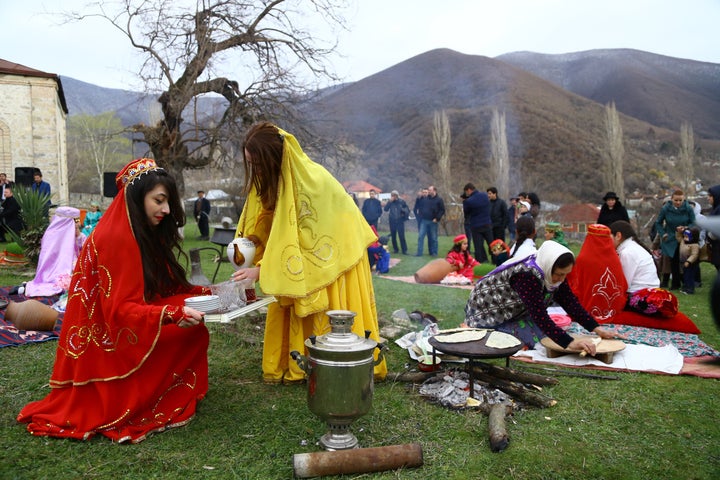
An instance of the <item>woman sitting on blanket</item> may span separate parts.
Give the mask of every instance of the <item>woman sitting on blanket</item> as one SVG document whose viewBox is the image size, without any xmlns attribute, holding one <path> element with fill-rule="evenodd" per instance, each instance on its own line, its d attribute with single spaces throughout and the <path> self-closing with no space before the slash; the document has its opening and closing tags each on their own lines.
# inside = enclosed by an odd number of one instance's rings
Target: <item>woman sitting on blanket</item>
<svg viewBox="0 0 720 480">
<path fill-rule="evenodd" d="M 666 290 L 660 288 L 660 281 L 655 263 L 650 250 L 640 242 L 631 224 L 621 220 L 612 223 L 609 227 L 613 244 L 617 252 L 625 279 L 627 283 L 627 305 L 630 309 L 647 314 L 655 314 L 668 317 L 674 316 L 678 312 L 677 301 L 674 295 Z M 603 257 L 602 252 L 595 248 L 593 255 L 597 257 Z"/>
<path fill-rule="evenodd" d="M 474 267 L 481 264 L 470 254 L 468 247 L 468 241 L 466 235 L 460 234 L 453 239 L 453 246 L 444 259 L 451 265 L 453 269 L 440 283 L 458 284 L 459 283 L 471 283 L 475 274 Z"/>
<path fill-rule="evenodd" d="M 478 281 L 471 293 L 465 309 L 465 326 L 491 328 L 514 335 L 530 349 L 546 335 L 562 347 L 586 352 L 592 355 L 596 352 L 596 345 L 588 338 L 574 338 L 558 327 L 548 315 L 547 308 L 553 301 L 562 306 L 572 319 L 602 338 L 613 338 L 617 336 L 614 332 L 603 329 L 580 304 L 565 280 L 574 266 L 575 258 L 569 249 L 553 241 L 545 241 L 536 254 L 506 262 Z"/>
<path fill-rule="evenodd" d="M 80 251 L 86 237 L 80 230 L 79 223 L 80 212 L 77 208 L 69 207 L 58 207 L 55 212 L 47 229 L 43 235 L 41 242 L 41 248 L 35 277 L 25 285 L 24 291 L 21 286 L 17 292 L 29 296 L 50 296 L 61 294 L 67 287 L 62 285 L 66 278 L 68 283 Z"/>
</svg>

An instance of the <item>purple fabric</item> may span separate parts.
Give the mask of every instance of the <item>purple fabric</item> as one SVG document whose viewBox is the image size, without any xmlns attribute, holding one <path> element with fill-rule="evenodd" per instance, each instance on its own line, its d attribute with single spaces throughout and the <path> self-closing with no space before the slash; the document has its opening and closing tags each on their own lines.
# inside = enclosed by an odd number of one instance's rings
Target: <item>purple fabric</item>
<svg viewBox="0 0 720 480">
<path fill-rule="evenodd" d="M 75 219 L 79 219 L 80 213 L 78 209 L 71 207 L 58 207 L 41 241 L 41 249 L 35 278 L 26 284 L 25 295 L 31 297 L 56 295 L 62 293 L 63 287 L 56 285 L 63 275 L 71 276 L 72 272 L 85 236 L 81 234 L 77 237 L 77 230 Z"/>
</svg>

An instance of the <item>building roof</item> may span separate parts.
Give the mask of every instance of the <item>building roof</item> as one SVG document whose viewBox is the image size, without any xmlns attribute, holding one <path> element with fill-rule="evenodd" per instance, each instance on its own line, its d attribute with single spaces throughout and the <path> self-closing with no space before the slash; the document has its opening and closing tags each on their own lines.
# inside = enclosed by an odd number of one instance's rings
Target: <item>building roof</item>
<svg viewBox="0 0 720 480">
<path fill-rule="evenodd" d="M 352 181 L 346 181 L 342 183 L 346 190 L 351 193 L 358 193 L 369 192 L 370 190 L 374 190 L 378 193 L 382 193 L 382 189 L 371 184 L 365 181 L 359 180 L 354 180 Z"/>
<path fill-rule="evenodd" d="M 58 94 L 60 102 L 64 112 L 68 114 L 68 109 L 62 85 L 60 78 L 57 74 L 44 72 L 39 70 L 28 67 L 24 65 L 8 61 L 0 58 L 0 74 L 45 78 L 54 79 L 58 85 Z"/>
<path fill-rule="evenodd" d="M 554 215 L 558 222 L 565 223 L 596 223 L 600 210 L 600 209 L 597 205 L 590 203 L 584 203 L 582 204 L 566 204 L 561 206 Z"/>
</svg>

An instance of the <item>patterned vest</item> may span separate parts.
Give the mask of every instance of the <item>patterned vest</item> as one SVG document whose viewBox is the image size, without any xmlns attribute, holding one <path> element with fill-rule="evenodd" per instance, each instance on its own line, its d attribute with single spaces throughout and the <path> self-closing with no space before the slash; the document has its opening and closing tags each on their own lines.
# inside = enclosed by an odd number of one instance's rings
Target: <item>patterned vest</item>
<svg viewBox="0 0 720 480">
<path fill-rule="evenodd" d="M 530 272 L 543 284 L 544 280 L 542 271 L 535 263 L 533 255 L 517 263 L 506 266 L 500 266 L 478 281 L 471 294 L 465 309 L 465 322 L 469 327 L 492 328 L 508 321 L 522 317 L 526 314 L 526 308 L 519 296 L 509 283 L 510 278 L 514 275 L 521 272 Z M 551 303 L 553 295 L 545 295 L 546 304 Z"/>
</svg>

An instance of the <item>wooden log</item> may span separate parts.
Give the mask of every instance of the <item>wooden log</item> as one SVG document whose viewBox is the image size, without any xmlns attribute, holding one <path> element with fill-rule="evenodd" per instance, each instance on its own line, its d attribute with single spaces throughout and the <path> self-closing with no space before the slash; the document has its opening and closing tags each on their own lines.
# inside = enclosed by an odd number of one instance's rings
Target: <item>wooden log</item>
<svg viewBox="0 0 720 480">
<path fill-rule="evenodd" d="M 475 372 L 475 377 L 480 380 L 485 382 L 501 390 L 506 393 L 515 397 L 529 404 L 544 408 L 551 407 L 557 404 L 556 400 L 543 395 L 537 392 L 532 391 L 518 384 L 515 384 L 506 380 L 497 378 L 482 371 L 480 372 Z"/>
<path fill-rule="evenodd" d="M 381 447 L 319 452 L 300 454 L 295 454 L 293 458 L 294 475 L 298 478 L 308 478 L 322 476 L 376 472 L 401 468 L 419 467 L 423 465 L 423 456 L 422 447 L 418 444 L 406 444 Z"/>
<path fill-rule="evenodd" d="M 422 383 L 438 374 L 438 372 L 413 372 L 410 371 L 406 372 L 402 372 L 398 373 L 390 372 L 387 374 L 385 379 L 386 381 L 395 382 Z"/>
<path fill-rule="evenodd" d="M 542 385 L 555 385 L 559 383 L 558 379 L 551 377 L 515 370 L 511 368 L 485 363 L 476 363 L 474 370 L 476 372 L 483 371 L 495 377 L 525 384 Z"/>
<path fill-rule="evenodd" d="M 507 432 L 505 419 L 506 409 L 503 404 L 495 404 L 491 407 L 488 419 L 488 426 L 490 447 L 493 452 L 500 452 L 507 448 L 509 441 L 509 437 Z"/>
</svg>

